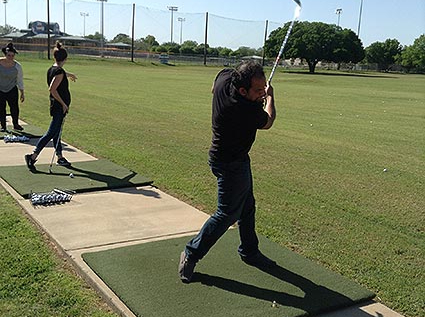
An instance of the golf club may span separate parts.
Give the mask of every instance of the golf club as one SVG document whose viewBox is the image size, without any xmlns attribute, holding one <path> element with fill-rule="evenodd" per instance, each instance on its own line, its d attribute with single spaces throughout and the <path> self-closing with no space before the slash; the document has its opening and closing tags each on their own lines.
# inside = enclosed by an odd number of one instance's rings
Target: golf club
<svg viewBox="0 0 425 317">
<path fill-rule="evenodd" d="M 275 61 L 271 72 L 269 78 L 268 83 L 270 84 L 274 75 L 276 69 L 281 57 L 282 57 L 283 51 L 290 34 L 294 24 L 297 18 L 299 17 L 301 9 L 301 4 L 300 0 L 293 0 L 295 1 L 297 5 L 295 9 L 294 16 L 289 27 L 285 37 L 283 41 L 278 54 Z"/>
<path fill-rule="evenodd" d="M 53 144 L 54 145 L 54 149 L 52 157 L 49 168 L 49 172 L 51 175 L 52 171 L 52 167 L 54 159 L 56 153 L 57 147 L 61 139 L 61 138 L 63 127 L 65 120 L 66 117 L 64 117 L 61 125 L 58 137 L 56 144 L 57 145 Z"/>
</svg>

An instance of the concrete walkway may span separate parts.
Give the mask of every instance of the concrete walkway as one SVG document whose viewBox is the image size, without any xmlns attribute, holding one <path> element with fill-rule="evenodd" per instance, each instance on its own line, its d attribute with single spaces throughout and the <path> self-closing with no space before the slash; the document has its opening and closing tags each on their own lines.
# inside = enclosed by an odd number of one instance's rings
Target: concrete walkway
<svg viewBox="0 0 425 317">
<path fill-rule="evenodd" d="M 78 271 L 88 283 L 98 291 L 102 296 L 116 311 L 124 316 L 136 317 L 108 287 L 83 261 L 81 255 L 86 252 L 102 251 L 108 249 L 195 234 L 207 219 L 208 215 L 172 197 L 152 186 L 111 190 L 75 195 L 70 203 L 46 207 L 33 207 L 28 200 L 24 199 L 0 177 L 0 184 L 12 195 L 41 230 L 47 233 L 56 244 L 61 252 L 70 259 Z M 376 301 L 348 308 L 344 310 L 322 315 L 319 317 L 403 317 Z M 35 140 L 28 143 L 6 143 L 0 139 L 0 166 L 13 165 L 25 165 L 24 154 L 31 153 Z M 95 158 L 67 144 L 64 149 L 64 154 L 70 162 L 95 160 Z M 39 158 L 38 164 L 50 164 L 53 152 L 52 146 L 45 148 Z"/>
</svg>

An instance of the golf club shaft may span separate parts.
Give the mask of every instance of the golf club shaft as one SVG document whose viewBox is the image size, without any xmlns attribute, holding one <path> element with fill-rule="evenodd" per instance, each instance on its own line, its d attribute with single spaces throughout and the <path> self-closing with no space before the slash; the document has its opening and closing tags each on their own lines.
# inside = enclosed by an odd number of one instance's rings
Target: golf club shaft
<svg viewBox="0 0 425 317">
<path fill-rule="evenodd" d="M 297 6 L 295 10 L 294 16 L 288 29 L 277 56 L 270 74 L 268 82 L 270 84 L 274 75 L 276 69 L 283 54 L 283 52 L 290 34 L 292 30 L 294 24 L 299 15 L 299 11 L 301 8 L 301 4 L 299 0 L 294 0 L 297 4 Z"/>
</svg>

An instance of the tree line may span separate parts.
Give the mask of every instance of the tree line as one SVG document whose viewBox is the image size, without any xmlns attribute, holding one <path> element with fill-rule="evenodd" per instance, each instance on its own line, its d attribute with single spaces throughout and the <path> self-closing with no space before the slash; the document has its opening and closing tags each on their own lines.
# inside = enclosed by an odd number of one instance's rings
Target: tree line
<svg viewBox="0 0 425 317">
<path fill-rule="evenodd" d="M 308 64 L 310 73 L 314 73 L 318 62 L 332 62 L 338 65 L 342 63 L 369 63 L 376 64 L 379 71 L 389 72 L 394 64 L 401 65 L 406 72 L 417 73 L 425 73 L 425 34 L 418 37 L 412 45 L 403 47 L 397 39 L 388 39 L 383 42 L 376 42 L 364 48 L 362 42 L 352 30 L 342 28 L 333 24 L 328 24 L 321 22 L 298 21 L 294 25 L 283 53 L 284 59 L 300 59 Z M 253 48 L 242 46 L 235 50 L 224 47 L 213 47 L 189 39 L 181 44 L 171 42 L 159 43 L 152 34 L 134 41 L 134 48 L 138 50 L 159 53 L 190 55 L 204 55 L 205 50 L 208 56 L 225 57 L 264 56 L 272 59 L 276 57 L 289 26 L 289 22 L 283 26 L 271 32 L 263 48 Z M 120 33 L 109 42 L 103 37 L 103 42 L 133 44 L 132 40 L 128 35 Z M 0 27 L 0 34 L 8 34 L 18 29 L 7 25 Z M 95 35 L 87 35 L 86 38 L 102 41 L 102 35 L 96 31 Z"/>
<path fill-rule="evenodd" d="M 403 47 L 397 39 L 388 39 L 383 42 L 375 42 L 365 48 L 356 34 L 351 29 L 344 29 L 333 24 L 328 24 L 320 22 L 311 22 L 306 21 L 295 23 L 283 53 L 285 59 L 301 59 L 308 64 L 310 73 L 314 73 L 316 66 L 319 62 L 332 62 L 338 64 L 345 63 L 358 64 L 356 63 L 376 64 L 378 70 L 388 72 L 395 65 L 401 65 L 406 72 L 417 73 L 425 73 L 425 34 L 418 37 L 412 45 Z M 208 56 L 227 57 L 262 56 L 264 51 L 265 57 L 273 58 L 277 55 L 290 23 L 288 22 L 284 26 L 272 31 L 263 48 L 256 49 L 243 46 L 235 50 L 224 47 L 218 47 L 214 48 L 207 45 L 206 49 Z M 168 42 L 161 44 L 157 42 L 154 36 L 148 35 L 147 37 L 136 40 L 134 44 L 136 49 L 160 53 L 192 55 L 204 55 L 205 44 L 189 40 L 180 44 Z M 111 42 L 121 42 L 131 44 L 131 38 L 124 34 L 118 34 Z"/>
</svg>

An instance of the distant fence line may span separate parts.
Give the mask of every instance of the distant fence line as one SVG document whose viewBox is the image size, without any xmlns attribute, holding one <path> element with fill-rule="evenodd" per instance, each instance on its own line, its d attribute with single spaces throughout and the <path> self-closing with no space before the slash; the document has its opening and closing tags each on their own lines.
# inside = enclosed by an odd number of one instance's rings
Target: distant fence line
<svg viewBox="0 0 425 317">
<path fill-rule="evenodd" d="M 283 25 L 287 21 L 275 22 L 268 21 L 266 26 L 266 21 L 256 21 L 240 20 L 216 15 L 210 12 L 196 13 L 186 13 L 179 10 L 174 12 L 172 27 L 171 26 L 170 11 L 166 9 L 162 10 L 150 8 L 139 5 L 133 5 L 130 0 L 128 4 L 115 4 L 110 2 L 78 0 L 50 0 L 50 22 L 58 23 L 62 32 L 75 36 L 85 36 L 102 32 L 109 42 L 118 34 L 125 34 L 131 37 L 134 29 L 134 39 L 140 39 L 152 34 L 160 44 L 168 42 L 182 43 L 187 40 L 192 40 L 200 44 L 205 42 L 206 34 L 209 47 L 227 47 L 234 50 L 242 46 L 258 49 L 263 46 L 265 34 L 269 35 L 272 31 Z M 46 21 L 45 10 L 46 0 L 31 0 L 28 4 L 30 17 L 30 21 Z M 17 12 L 8 11 L 8 21 L 20 20 L 18 28 L 26 25 L 25 18 L 25 0 L 14 0 L 14 3 L 22 3 L 22 9 Z M 101 20 L 101 3 L 104 7 L 103 17 Z M 42 13 L 35 13 L 36 9 L 44 8 Z M 102 28 L 101 24 L 102 19 L 105 23 Z M 288 14 L 288 21 L 292 15 Z"/>
<path fill-rule="evenodd" d="M 144 61 L 155 63 L 179 64 L 194 65 L 204 65 L 202 64 L 217 66 L 231 67 L 236 65 L 244 59 L 243 57 L 225 57 L 209 56 L 205 57 L 200 55 L 168 54 L 164 54 L 154 52 L 134 51 L 133 57 L 135 62 Z M 74 55 L 93 57 L 98 57 L 102 55 L 107 58 L 117 58 L 130 60 L 133 52 L 129 49 L 103 48 L 102 53 L 100 47 L 72 46 L 66 46 L 68 52 L 71 56 Z M 363 64 L 341 63 L 338 67 L 338 63 L 328 62 L 319 62 L 317 66 L 317 70 L 337 70 L 337 69 L 345 71 L 378 71 L 378 65 L 373 63 Z M 44 44 L 38 44 L 20 43 L 17 47 L 22 55 L 26 53 L 33 57 L 43 59 L 47 58 L 46 47 Z M 296 60 L 283 60 L 280 65 L 281 68 L 291 70 L 308 70 L 308 63 L 298 59 Z M 399 65 L 391 65 L 390 70 L 398 72 L 404 69 Z M 265 66 L 272 66 L 275 59 L 265 59 Z M 0 45 L 3 46 L 7 43 L 0 39 Z M 164 55 L 167 57 L 164 59 Z"/>
</svg>

